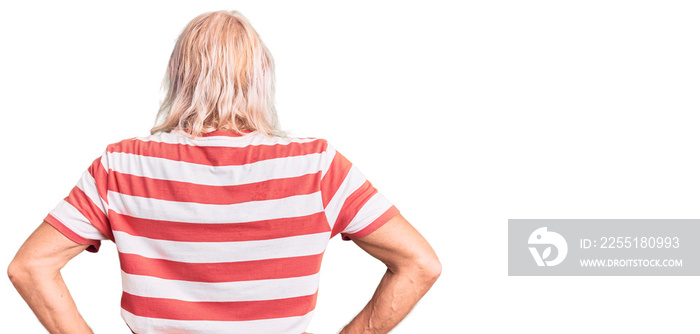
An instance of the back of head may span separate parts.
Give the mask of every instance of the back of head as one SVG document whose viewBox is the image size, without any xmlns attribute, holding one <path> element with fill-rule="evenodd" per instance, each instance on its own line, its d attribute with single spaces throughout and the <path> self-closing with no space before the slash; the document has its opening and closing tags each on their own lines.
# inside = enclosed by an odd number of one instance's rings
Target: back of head
<svg viewBox="0 0 700 334">
<path fill-rule="evenodd" d="M 167 132 L 176 129 L 184 130 L 195 137 L 202 133 L 218 130 L 229 130 L 240 132 L 245 130 L 256 131 L 269 135 L 281 135 L 274 105 L 274 63 L 270 53 L 246 18 L 237 12 L 218 11 L 202 14 L 192 20 L 180 35 L 171 56 L 164 82 L 167 93 L 161 104 L 156 121 L 150 133 Z"/>
</svg>

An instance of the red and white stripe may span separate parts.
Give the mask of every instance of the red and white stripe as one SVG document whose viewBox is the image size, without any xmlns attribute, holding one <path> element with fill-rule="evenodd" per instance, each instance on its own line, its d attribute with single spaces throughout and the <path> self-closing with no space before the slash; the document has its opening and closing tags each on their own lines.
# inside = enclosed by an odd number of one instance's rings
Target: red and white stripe
<svg viewBox="0 0 700 334">
<path fill-rule="evenodd" d="M 76 242 L 91 245 L 88 250 L 98 251 L 100 240 L 110 239 L 116 243 L 122 269 L 122 316 L 134 333 L 303 333 L 309 324 L 316 302 L 321 261 L 329 239 L 340 232 L 345 237 L 363 237 L 399 213 L 365 178 L 351 163 L 321 139 L 268 137 L 254 132 L 238 136 L 230 132 L 218 131 L 193 139 L 178 131 L 120 141 L 108 146 L 103 156 L 95 160 L 68 196 L 47 216 L 46 221 Z"/>
</svg>

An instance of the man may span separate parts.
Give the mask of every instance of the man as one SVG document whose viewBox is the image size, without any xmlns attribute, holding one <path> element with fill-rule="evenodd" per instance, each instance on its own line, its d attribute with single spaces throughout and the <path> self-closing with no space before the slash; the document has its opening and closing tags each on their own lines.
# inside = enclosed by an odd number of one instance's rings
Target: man
<svg viewBox="0 0 700 334">
<path fill-rule="evenodd" d="M 168 92 L 150 137 L 126 139 L 108 146 L 103 155 L 96 159 L 67 197 L 56 206 L 20 249 L 7 270 L 12 283 L 50 333 L 92 333 L 86 322 L 81 317 L 60 274 L 61 267 L 84 250 L 97 252 L 102 239 L 117 243 L 123 280 L 122 317 L 134 333 L 304 333 L 315 308 L 321 259 L 329 238 L 339 234 L 386 264 L 387 271 L 366 307 L 340 333 L 386 333 L 397 325 L 434 283 L 442 270 L 439 261 L 427 242 L 352 164 L 323 139 L 286 137 L 279 129 L 273 102 L 273 65 L 271 56 L 248 21 L 238 12 L 217 12 L 202 14 L 190 22 L 177 41 L 168 68 Z"/>
</svg>

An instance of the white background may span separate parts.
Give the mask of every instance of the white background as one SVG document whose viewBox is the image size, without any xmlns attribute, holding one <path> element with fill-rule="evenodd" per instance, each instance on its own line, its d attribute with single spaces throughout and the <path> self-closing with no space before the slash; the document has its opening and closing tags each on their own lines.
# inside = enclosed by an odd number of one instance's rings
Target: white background
<svg viewBox="0 0 700 334">
<path fill-rule="evenodd" d="M 0 263 L 4 269 L 24 240 L 60 200 L 65 197 L 87 167 L 109 143 L 149 133 L 161 98 L 160 85 L 175 40 L 188 21 L 205 11 L 237 9 L 247 16 L 271 51 L 277 64 L 277 106 L 283 127 L 296 135 L 326 138 L 360 168 L 374 184 L 432 244 L 443 263 L 443 275 L 395 333 L 697 333 L 698 280 L 694 277 L 507 277 L 507 218 L 700 218 L 700 131 L 700 7 L 694 1 L 431 1 L 409 2 L 366 1 L 328 2 L 286 1 L 110 2 L 3 2 L 0 9 L 2 142 Z M 333 239 L 325 255 L 317 311 L 308 331 L 319 334 L 335 333 L 366 304 L 385 269 L 353 244 Z M 118 313 L 121 288 L 116 248 L 106 241 L 98 254 L 81 253 L 62 272 L 81 312 L 96 333 L 129 333 Z M 3 332 L 43 333 L 42 327 L 6 278 L 0 278 L 0 304 Z"/>
</svg>

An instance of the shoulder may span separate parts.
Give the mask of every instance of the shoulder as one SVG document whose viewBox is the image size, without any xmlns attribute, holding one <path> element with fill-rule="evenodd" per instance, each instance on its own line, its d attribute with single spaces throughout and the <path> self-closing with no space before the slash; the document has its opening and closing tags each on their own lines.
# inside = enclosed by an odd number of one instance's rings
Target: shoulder
<svg viewBox="0 0 700 334">
<path fill-rule="evenodd" d="M 268 148 L 273 147 L 290 149 L 298 154 L 329 153 L 335 153 L 335 149 L 324 138 L 312 137 L 286 136 L 270 136 L 259 133 L 255 133 L 242 137 L 222 137 L 214 138 L 210 137 L 205 140 L 201 138 L 194 139 L 175 133 L 168 133 L 162 132 L 146 136 L 132 137 L 108 144 L 106 148 L 106 153 L 113 153 L 117 152 L 128 153 L 135 153 L 144 150 L 162 149 L 174 145 L 180 145 L 204 147 L 223 147 L 238 148 L 251 147 Z"/>
<path fill-rule="evenodd" d="M 323 153 L 333 149 L 326 139 L 315 137 L 295 137 L 289 136 L 285 137 L 271 136 L 267 136 L 262 134 L 258 134 L 253 138 L 251 138 L 251 146 L 268 146 L 281 148 L 296 152 L 298 154 L 304 154 Z"/>
<path fill-rule="evenodd" d="M 131 153 L 135 153 L 135 150 L 143 149 L 145 147 L 149 147 L 160 146 L 158 147 L 167 146 L 173 144 L 186 144 L 187 140 L 184 136 L 180 136 L 174 133 L 159 132 L 155 134 L 143 136 L 139 136 L 128 138 L 108 144 L 106 148 L 106 152 L 111 153 L 118 152 Z"/>
<path fill-rule="evenodd" d="M 136 136 L 132 138 L 124 139 L 117 142 L 115 142 L 111 143 L 106 146 L 106 151 L 107 153 L 114 152 L 119 152 L 123 150 L 123 148 L 133 146 L 136 140 L 138 140 Z"/>
</svg>

